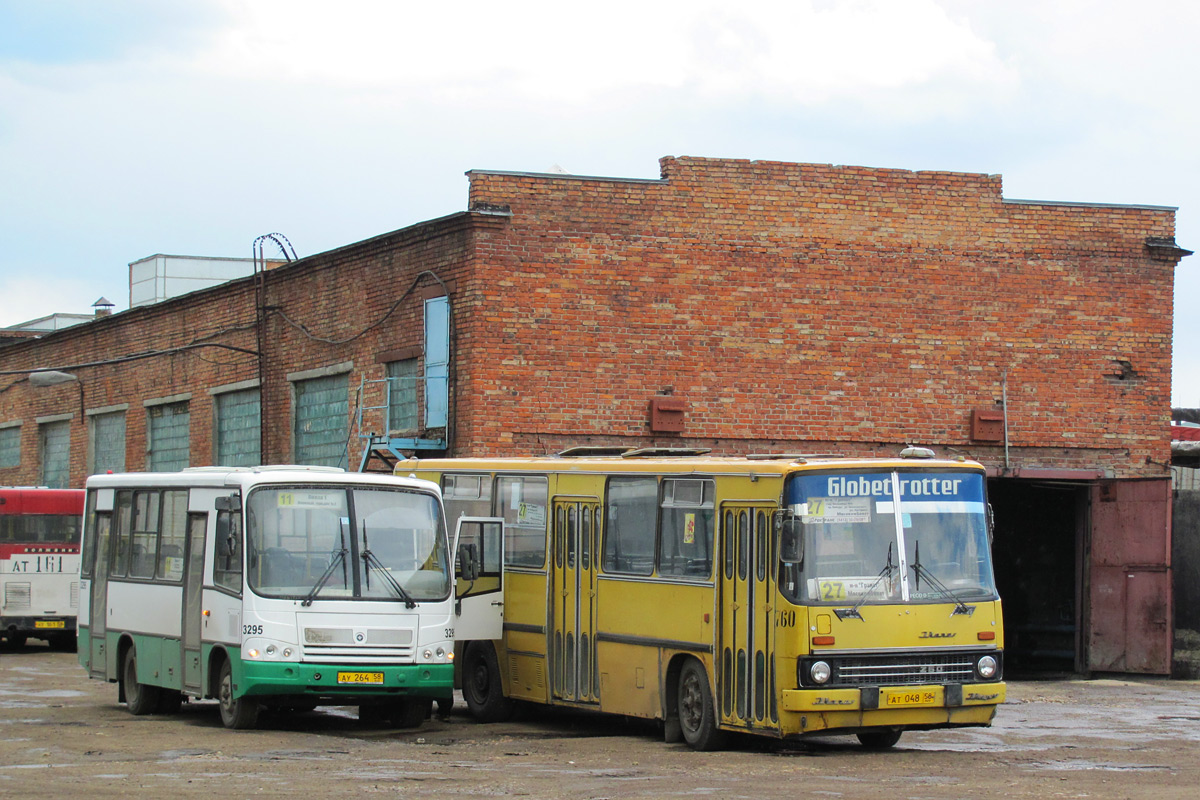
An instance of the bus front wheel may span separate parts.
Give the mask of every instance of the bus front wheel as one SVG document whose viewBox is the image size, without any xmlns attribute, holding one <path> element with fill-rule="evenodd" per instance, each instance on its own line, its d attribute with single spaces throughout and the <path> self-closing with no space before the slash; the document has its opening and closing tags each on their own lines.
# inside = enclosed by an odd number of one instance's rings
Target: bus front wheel
<svg viewBox="0 0 1200 800">
<path fill-rule="evenodd" d="M 858 733 L 857 737 L 862 745 L 866 748 L 876 750 L 881 750 L 891 748 L 899 741 L 902 731 L 893 729 L 878 731 L 867 731 Z"/>
<path fill-rule="evenodd" d="M 136 648 L 132 645 L 125 651 L 122 673 L 122 687 L 128 711 L 134 715 L 144 715 L 152 713 L 157 710 L 160 696 L 160 691 L 158 687 L 139 683 L 137 679 L 137 661 Z"/>
<path fill-rule="evenodd" d="M 725 744 L 725 734 L 717 728 L 716 713 L 704 668 L 697 660 L 689 659 L 682 668 L 678 683 L 677 712 L 681 731 L 684 739 L 691 748 L 698 751 L 707 751 L 719 749 Z"/>
<path fill-rule="evenodd" d="M 225 727 L 232 729 L 249 729 L 255 726 L 260 708 L 258 702 L 248 697 L 235 698 L 232 679 L 232 667 L 230 661 L 226 660 L 222 663 L 218 688 L 218 699 L 221 718 Z"/>
<path fill-rule="evenodd" d="M 463 685 L 463 694 L 470 712 L 478 721 L 488 723 L 504 721 L 512 716 L 514 709 L 513 702 L 504 696 L 498 661 L 493 647 L 488 642 L 471 644 L 465 654 L 462 677 Z"/>
</svg>

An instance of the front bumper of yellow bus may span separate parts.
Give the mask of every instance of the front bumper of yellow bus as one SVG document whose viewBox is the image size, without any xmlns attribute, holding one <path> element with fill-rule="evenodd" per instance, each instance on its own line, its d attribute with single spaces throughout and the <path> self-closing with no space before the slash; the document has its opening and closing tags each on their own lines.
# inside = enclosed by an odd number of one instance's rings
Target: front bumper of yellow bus
<svg viewBox="0 0 1200 800">
<path fill-rule="evenodd" d="M 414 696 L 441 697 L 452 693 L 454 670 L 453 664 L 378 665 L 313 664 L 290 662 L 272 662 L 243 659 L 240 664 L 240 675 L 235 674 L 237 695 L 263 696 L 270 695 L 352 696 Z"/>
<path fill-rule="evenodd" d="M 875 727 L 920 729 L 952 726 L 984 726 L 990 724 L 998 705 L 1005 701 L 1006 685 L 1002 682 L 975 684 L 915 685 L 852 688 L 783 690 L 781 706 L 781 734 L 792 735 L 820 732 L 849 731 Z"/>
</svg>

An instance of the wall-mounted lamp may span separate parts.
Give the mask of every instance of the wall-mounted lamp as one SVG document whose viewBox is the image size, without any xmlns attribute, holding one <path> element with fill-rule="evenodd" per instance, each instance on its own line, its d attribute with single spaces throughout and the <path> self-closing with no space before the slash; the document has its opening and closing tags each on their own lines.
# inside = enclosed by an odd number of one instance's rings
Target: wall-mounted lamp
<svg viewBox="0 0 1200 800">
<path fill-rule="evenodd" d="M 85 406 L 84 389 L 82 383 L 75 374 L 52 370 L 40 370 L 30 373 L 29 378 L 30 385 L 40 388 L 49 387 L 71 382 L 75 382 L 79 390 L 80 416 L 81 422 L 85 420 Z"/>
</svg>

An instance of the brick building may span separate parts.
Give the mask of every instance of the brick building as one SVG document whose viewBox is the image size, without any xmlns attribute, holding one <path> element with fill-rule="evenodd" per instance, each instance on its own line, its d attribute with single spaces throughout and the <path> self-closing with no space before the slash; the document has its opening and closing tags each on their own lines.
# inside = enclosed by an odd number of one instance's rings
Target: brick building
<svg viewBox="0 0 1200 800">
<path fill-rule="evenodd" d="M 363 453 L 428 451 L 458 455 L 546 453 L 581 444 L 705 446 L 719 453 L 790 452 L 892 453 L 908 442 L 981 460 L 991 468 L 997 559 L 1013 664 L 1030 668 L 1162 673 L 1170 669 L 1170 366 L 1173 269 L 1185 252 L 1174 243 L 1173 208 L 1005 200 L 999 176 L 689 158 L 663 158 L 660 180 L 639 180 L 471 171 L 468 209 L 225 284 L 0 349 L 0 483 L 81 483 L 90 471 L 176 468 L 183 465 L 301 462 L 358 467 Z M 58 386 L 27 378 L 35 368 L 66 372 Z"/>
</svg>

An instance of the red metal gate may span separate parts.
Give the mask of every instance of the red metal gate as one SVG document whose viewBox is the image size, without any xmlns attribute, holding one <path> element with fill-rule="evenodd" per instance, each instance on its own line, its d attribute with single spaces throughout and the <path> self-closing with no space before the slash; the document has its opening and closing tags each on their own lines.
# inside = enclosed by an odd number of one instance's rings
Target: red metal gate
<svg viewBox="0 0 1200 800">
<path fill-rule="evenodd" d="M 1088 671 L 1169 674 L 1171 670 L 1173 635 L 1170 562 L 1171 544 L 1171 485 L 1169 480 L 1142 480 L 1104 481 L 1091 487 L 1091 531 L 1088 563 L 1087 666 Z"/>
</svg>

